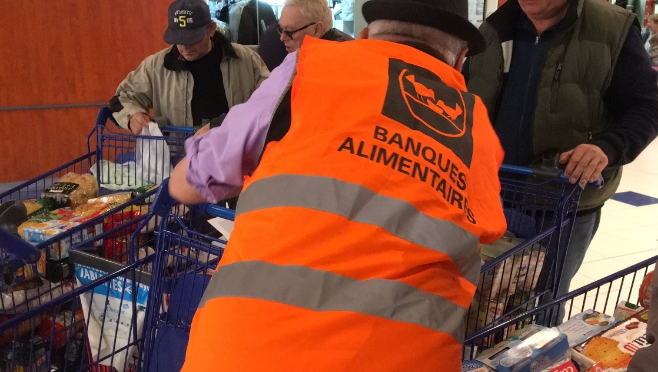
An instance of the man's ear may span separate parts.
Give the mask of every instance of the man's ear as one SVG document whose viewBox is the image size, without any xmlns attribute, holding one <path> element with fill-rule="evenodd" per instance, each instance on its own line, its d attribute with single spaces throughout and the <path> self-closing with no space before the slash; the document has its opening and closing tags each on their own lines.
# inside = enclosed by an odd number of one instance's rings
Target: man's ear
<svg viewBox="0 0 658 372">
<path fill-rule="evenodd" d="M 209 24 L 208 29 L 208 30 L 210 37 L 213 37 L 215 33 L 217 28 L 217 24 L 213 21 Z"/>
<path fill-rule="evenodd" d="M 363 29 L 359 32 L 358 39 L 368 39 L 369 34 L 369 30 L 367 27 Z"/>
<path fill-rule="evenodd" d="M 466 55 L 468 51 L 468 47 L 466 47 L 462 49 L 462 50 L 458 55 L 456 60 L 454 68 L 458 71 L 461 71 L 463 66 L 464 61 L 466 57 Z"/>
<path fill-rule="evenodd" d="M 326 32 L 327 31 L 325 26 L 323 22 L 319 21 L 314 25 L 315 29 L 314 36 L 317 38 L 321 38 Z"/>
</svg>

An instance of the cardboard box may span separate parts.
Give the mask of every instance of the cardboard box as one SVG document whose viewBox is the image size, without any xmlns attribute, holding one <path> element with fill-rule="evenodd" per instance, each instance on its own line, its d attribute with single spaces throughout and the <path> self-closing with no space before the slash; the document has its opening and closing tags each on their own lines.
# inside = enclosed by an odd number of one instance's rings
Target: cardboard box
<svg viewBox="0 0 658 372">
<path fill-rule="evenodd" d="M 585 312 L 579 313 L 573 316 L 567 321 L 556 327 L 561 332 L 567 335 L 570 347 L 578 345 L 588 340 L 592 337 L 616 325 L 620 320 L 611 316 L 591 310 L 586 310 Z"/>
<path fill-rule="evenodd" d="M 589 340 L 573 348 L 585 357 L 590 359 L 593 363 L 600 362 L 607 368 L 622 368 L 627 367 L 636 351 L 649 345 L 646 339 L 646 324 L 649 311 L 645 310 L 620 323 L 613 327 L 600 333 Z"/>
<path fill-rule="evenodd" d="M 554 328 L 541 330 L 524 339 L 514 340 L 510 341 L 501 348 L 496 345 L 497 352 L 483 359 L 478 357 L 480 361 L 499 372 L 536 372 L 552 366 L 570 355 L 570 350 L 566 336 Z"/>
</svg>

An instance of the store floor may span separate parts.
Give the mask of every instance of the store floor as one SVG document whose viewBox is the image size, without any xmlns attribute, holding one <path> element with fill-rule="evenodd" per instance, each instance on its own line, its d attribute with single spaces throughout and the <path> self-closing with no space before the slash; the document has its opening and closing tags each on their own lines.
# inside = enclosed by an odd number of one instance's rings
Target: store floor
<svg viewBox="0 0 658 372">
<path fill-rule="evenodd" d="M 648 258 L 658 255 L 658 141 L 654 141 L 634 162 L 624 167 L 621 184 L 613 200 L 609 200 L 603 208 L 600 226 L 596 235 L 587 253 L 583 264 L 571 284 L 571 290 L 575 289 L 616 272 Z"/>
</svg>

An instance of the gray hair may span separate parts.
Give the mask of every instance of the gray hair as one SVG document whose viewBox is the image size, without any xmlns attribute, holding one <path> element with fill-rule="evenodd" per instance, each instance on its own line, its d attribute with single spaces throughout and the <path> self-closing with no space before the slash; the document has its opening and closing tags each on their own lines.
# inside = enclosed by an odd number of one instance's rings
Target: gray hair
<svg viewBox="0 0 658 372">
<path fill-rule="evenodd" d="M 286 0 L 283 6 L 295 6 L 299 7 L 303 16 L 311 22 L 322 22 L 325 28 L 325 32 L 333 27 L 333 15 L 331 9 L 329 8 L 327 0 Z"/>
<path fill-rule="evenodd" d="M 413 42 L 425 45 L 437 54 L 445 62 L 451 66 L 455 66 L 459 54 L 467 45 L 466 41 L 437 29 L 427 26 L 406 22 L 391 20 L 376 20 L 368 25 L 369 32 L 368 38 L 402 43 L 407 42 Z"/>
</svg>

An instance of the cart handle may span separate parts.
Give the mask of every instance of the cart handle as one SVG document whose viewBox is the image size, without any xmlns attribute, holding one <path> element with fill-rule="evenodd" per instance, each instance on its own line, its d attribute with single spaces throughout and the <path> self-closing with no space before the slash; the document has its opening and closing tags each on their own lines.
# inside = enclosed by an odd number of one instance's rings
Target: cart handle
<svg viewBox="0 0 658 372">
<path fill-rule="evenodd" d="M 0 246 L 4 251 L 8 253 L 8 257 L 2 258 L 12 269 L 17 269 L 28 264 L 36 263 L 41 258 L 41 251 L 26 241 L 22 239 L 16 234 L 0 228 Z"/>
<path fill-rule="evenodd" d="M 156 194 L 151 207 L 151 213 L 162 218 L 166 217 L 170 212 L 172 208 L 178 202 L 170 196 L 168 188 L 169 178 L 165 178 L 162 182 Z M 233 210 L 208 203 L 200 203 L 195 206 L 195 208 L 199 209 L 212 216 L 224 218 L 230 220 L 235 220 L 235 211 Z"/>
<path fill-rule="evenodd" d="M 500 171 L 508 173 L 516 174 L 526 176 L 536 176 L 541 177 L 552 178 L 556 177 L 565 182 L 569 182 L 569 178 L 565 176 L 561 170 L 557 169 L 549 169 L 533 168 L 521 166 L 505 164 L 501 164 Z M 593 182 L 587 185 L 599 189 L 603 187 L 604 181 L 603 177 L 600 174 L 597 179 Z"/>
<path fill-rule="evenodd" d="M 105 127 L 106 125 L 107 120 L 110 120 L 117 128 L 122 129 L 123 129 L 114 118 L 112 114 L 114 113 L 107 106 L 103 106 L 99 111 L 95 122 L 95 126 L 98 126 Z"/>
<path fill-rule="evenodd" d="M 113 116 L 113 113 L 109 107 L 105 106 L 100 109 L 95 122 L 95 126 L 101 127 L 105 127 L 108 120 L 112 122 L 118 129 L 125 129 L 120 126 Z M 167 126 L 162 126 L 161 129 L 162 131 L 171 132 L 175 132 L 188 134 L 192 134 L 196 131 L 191 127 Z"/>
</svg>

